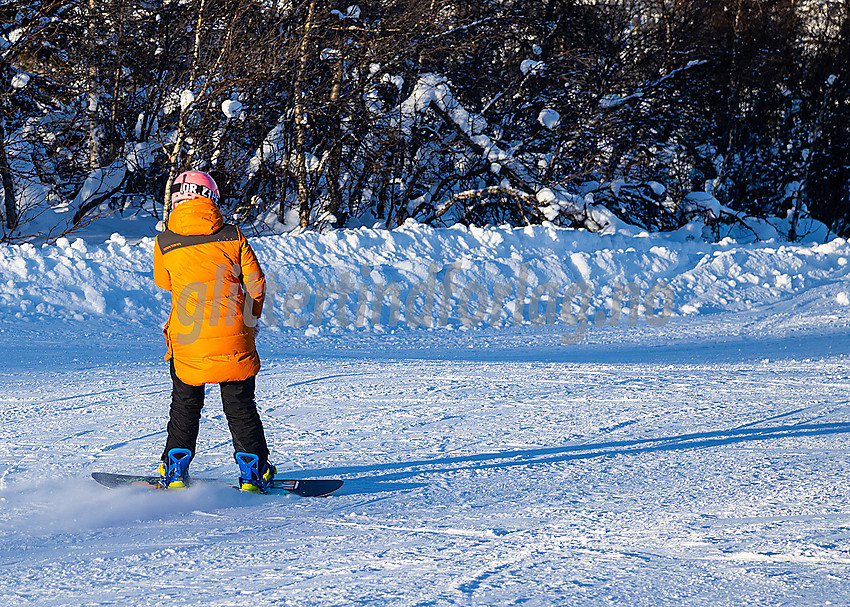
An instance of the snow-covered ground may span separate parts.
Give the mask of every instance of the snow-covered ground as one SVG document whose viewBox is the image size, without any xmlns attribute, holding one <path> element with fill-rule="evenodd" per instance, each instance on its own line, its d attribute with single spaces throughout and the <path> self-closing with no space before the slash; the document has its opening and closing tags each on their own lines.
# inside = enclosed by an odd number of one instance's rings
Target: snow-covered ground
<svg viewBox="0 0 850 607">
<path fill-rule="evenodd" d="M 850 437 L 850 315 L 849 244 L 708 244 L 657 236 L 604 236 L 554 229 L 433 230 L 412 226 L 392 232 L 365 230 L 252 240 L 257 254 L 281 287 L 258 340 L 264 365 L 257 382 L 261 409 L 277 466 L 294 477 L 343 477 L 346 486 L 329 498 L 255 496 L 217 487 L 195 487 L 183 492 L 105 491 L 88 478 L 91 471 L 153 472 L 163 443 L 170 387 L 159 328 L 168 303 L 149 278 L 150 240 L 61 241 L 54 246 L 0 247 L 0 557 L 0 603 L 11 605 L 297 605 L 840 605 L 850 603 L 850 507 L 847 503 Z M 231 446 L 215 388 L 210 388 L 193 475 L 232 477 Z M 545 324 L 546 302 L 534 290 L 548 281 L 563 295 L 574 283 L 590 284 L 584 332 L 575 340 L 582 298 Z M 641 306 L 631 327 L 627 298 L 616 324 L 612 312 L 618 284 L 639 284 L 641 304 L 652 285 L 663 284 L 672 316 Z M 373 327 L 372 306 L 377 287 L 391 282 L 423 297 L 391 327 L 388 308 Z M 485 296 L 489 305 L 477 308 L 474 296 L 464 317 L 456 305 L 464 293 Z M 515 304 L 524 267 L 529 280 L 520 323 Z M 354 286 L 341 309 L 338 285 L 347 271 Z M 446 284 L 454 285 L 445 317 L 442 297 Z M 431 321 L 425 322 L 430 285 L 434 287 Z M 539 324 L 529 323 L 529 307 L 537 302 Z M 327 306 L 316 306 L 316 294 L 327 292 Z"/>
</svg>

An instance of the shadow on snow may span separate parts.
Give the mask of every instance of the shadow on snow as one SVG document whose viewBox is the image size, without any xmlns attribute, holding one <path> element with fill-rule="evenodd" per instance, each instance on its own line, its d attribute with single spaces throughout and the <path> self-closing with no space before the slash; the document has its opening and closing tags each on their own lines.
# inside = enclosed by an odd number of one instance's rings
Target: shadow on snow
<svg viewBox="0 0 850 607">
<path fill-rule="evenodd" d="M 512 450 L 471 455 L 362 466 L 338 467 L 299 471 L 299 475 L 314 477 L 349 476 L 339 494 L 364 494 L 414 489 L 428 485 L 426 477 L 430 474 L 449 474 L 457 472 L 552 464 L 614 456 L 629 456 L 649 453 L 688 450 L 786 438 L 811 437 L 850 433 L 850 422 L 786 425 L 758 428 L 746 427 L 673 436 L 578 444 L 547 448 Z"/>
</svg>

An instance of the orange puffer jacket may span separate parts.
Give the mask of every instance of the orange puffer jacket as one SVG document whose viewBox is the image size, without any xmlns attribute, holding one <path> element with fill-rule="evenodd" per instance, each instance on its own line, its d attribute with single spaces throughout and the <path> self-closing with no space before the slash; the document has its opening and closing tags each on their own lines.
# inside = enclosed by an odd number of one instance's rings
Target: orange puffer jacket
<svg viewBox="0 0 850 607">
<path fill-rule="evenodd" d="M 265 287 L 265 279 L 256 256 L 242 233 L 236 226 L 225 224 L 217 206 L 209 198 L 197 198 L 181 202 L 170 215 L 167 230 L 157 236 L 153 256 L 154 279 L 157 286 L 172 292 L 172 308 L 164 330 L 168 347 L 165 360 L 173 360 L 177 376 L 185 383 L 192 385 L 243 380 L 256 375 L 260 368 L 260 361 L 254 343 L 254 325 L 262 310 Z"/>
</svg>

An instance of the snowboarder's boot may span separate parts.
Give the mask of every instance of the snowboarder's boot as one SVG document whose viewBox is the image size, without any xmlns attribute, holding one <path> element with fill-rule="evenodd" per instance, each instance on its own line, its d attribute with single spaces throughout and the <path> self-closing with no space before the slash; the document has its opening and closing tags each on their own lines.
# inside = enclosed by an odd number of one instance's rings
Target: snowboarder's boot
<svg viewBox="0 0 850 607">
<path fill-rule="evenodd" d="M 189 476 L 188 469 L 192 454 L 190 450 L 181 448 L 172 448 L 167 455 L 167 462 L 163 462 L 159 465 L 160 483 L 163 488 L 170 489 L 180 489 L 188 487 L 189 481 Z"/>
<path fill-rule="evenodd" d="M 240 469 L 239 484 L 240 490 L 251 492 L 265 492 L 268 488 L 276 473 L 276 467 L 267 462 L 261 472 L 259 469 L 259 457 L 254 454 L 239 452 L 234 455 Z"/>
</svg>

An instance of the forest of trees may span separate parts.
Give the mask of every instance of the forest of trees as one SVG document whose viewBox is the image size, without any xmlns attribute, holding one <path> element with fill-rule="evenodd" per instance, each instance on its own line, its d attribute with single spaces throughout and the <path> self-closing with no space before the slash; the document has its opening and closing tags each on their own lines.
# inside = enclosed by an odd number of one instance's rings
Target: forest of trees
<svg viewBox="0 0 850 607">
<path fill-rule="evenodd" d="M 360 0 L 58 0 L 0 0 L 0 173 L 3 198 L 1 242 L 52 237 L 110 212 L 131 213 L 144 209 L 167 220 L 165 193 L 178 172 L 191 168 L 209 171 L 220 184 L 224 215 L 254 233 L 367 225 L 393 228 L 410 219 L 435 225 L 551 223 L 597 230 L 616 220 L 650 231 L 675 230 L 699 218 L 707 228 L 706 238 L 721 239 L 729 226 L 756 218 L 782 218 L 789 241 L 804 237 L 806 220 L 814 217 L 839 235 L 850 236 L 850 5 L 846 0 Z M 56 204 L 68 206 L 67 222 L 46 230 L 37 218 Z"/>
</svg>

